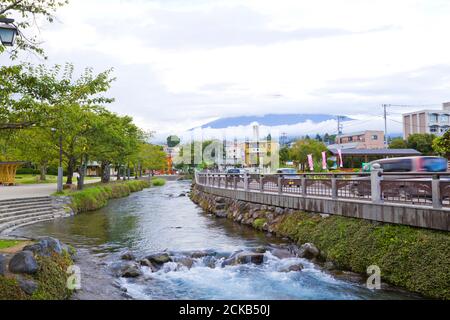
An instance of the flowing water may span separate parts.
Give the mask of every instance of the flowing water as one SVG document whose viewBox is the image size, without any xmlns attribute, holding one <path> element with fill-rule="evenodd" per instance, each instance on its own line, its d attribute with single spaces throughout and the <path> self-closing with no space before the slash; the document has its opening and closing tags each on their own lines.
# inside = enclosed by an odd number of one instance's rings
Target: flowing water
<svg viewBox="0 0 450 320">
<path fill-rule="evenodd" d="M 168 182 L 164 187 L 147 189 L 125 198 L 111 201 L 108 206 L 95 212 L 82 214 L 70 218 L 36 224 L 16 230 L 14 235 L 31 237 L 52 236 L 76 247 L 79 252 L 79 257 L 76 262 L 81 267 L 83 289 L 74 296 L 79 299 L 120 299 L 126 297 L 136 299 L 408 299 L 417 297 L 397 289 L 369 290 L 360 282 L 333 276 L 307 260 L 294 257 L 280 260 L 267 251 L 262 265 L 249 264 L 222 266 L 223 260 L 232 253 L 241 250 L 253 250 L 262 246 L 275 247 L 286 245 L 288 241 L 283 241 L 225 219 L 219 219 L 206 214 L 187 197 L 178 196 L 190 189 L 190 182 Z M 167 263 L 158 271 L 152 273 L 147 267 L 142 267 L 144 275 L 138 278 L 117 278 L 110 273 L 110 266 L 119 260 L 122 253 L 129 250 L 140 258 L 150 253 L 167 250 L 175 259 L 195 250 L 207 250 L 215 255 L 196 258 L 191 268 L 181 266 L 174 262 Z M 288 267 L 300 263 L 305 267 L 301 272 L 281 272 Z"/>
</svg>

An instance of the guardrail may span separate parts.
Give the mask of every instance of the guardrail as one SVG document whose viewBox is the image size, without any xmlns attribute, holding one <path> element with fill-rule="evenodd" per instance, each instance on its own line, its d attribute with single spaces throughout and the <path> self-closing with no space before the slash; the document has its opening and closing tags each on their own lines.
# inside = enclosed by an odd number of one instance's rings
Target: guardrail
<svg viewBox="0 0 450 320">
<path fill-rule="evenodd" d="M 302 197 L 322 197 L 330 199 L 352 199 L 379 204 L 384 203 L 396 203 L 425 206 L 436 209 L 445 208 L 450 208 L 450 172 L 434 173 L 415 172 L 401 173 L 385 173 L 380 169 L 376 169 L 369 173 L 312 173 L 290 174 L 247 174 L 203 173 L 197 172 L 195 176 L 196 183 L 200 185 L 225 189 L 232 189 L 266 193 L 274 193 L 282 195 L 296 195 Z"/>
</svg>

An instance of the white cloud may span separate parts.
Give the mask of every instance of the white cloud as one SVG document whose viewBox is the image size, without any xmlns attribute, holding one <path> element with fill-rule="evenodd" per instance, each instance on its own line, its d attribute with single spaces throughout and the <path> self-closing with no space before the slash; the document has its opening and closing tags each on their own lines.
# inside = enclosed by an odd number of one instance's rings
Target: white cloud
<svg viewBox="0 0 450 320">
<path fill-rule="evenodd" d="M 450 44 L 447 40 L 450 27 L 450 2 L 443 0 L 405 0 L 391 1 L 349 0 L 345 1 L 323 0 L 314 1 L 286 0 L 275 1 L 269 0 L 173 0 L 155 1 L 133 0 L 72 0 L 70 5 L 58 11 L 58 22 L 50 26 L 42 24 L 40 37 L 44 40 L 50 63 L 72 61 L 79 67 L 94 66 L 97 71 L 113 66 L 118 79 L 111 92 L 118 100 L 111 108 L 115 111 L 132 115 L 141 126 L 165 134 L 169 131 L 180 132 L 219 117 L 273 113 L 320 113 L 356 115 L 366 113 L 381 114 L 381 103 L 415 104 L 444 102 L 450 84 L 450 79 L 446 74 L 450 67 Z M 301 132 L 309 130 L 308 124 L 281 129 Z M 376 129 L 383 129 L 382 118 L 368 123 Z M 392 127 L 399 131 L 400 125 L 392 122 Z M 399 122 L 399 114 L 392 114 L 392 118 Z M 33 61 L 34 57 L 26 56 L 27 60 Z"/>
</svg>

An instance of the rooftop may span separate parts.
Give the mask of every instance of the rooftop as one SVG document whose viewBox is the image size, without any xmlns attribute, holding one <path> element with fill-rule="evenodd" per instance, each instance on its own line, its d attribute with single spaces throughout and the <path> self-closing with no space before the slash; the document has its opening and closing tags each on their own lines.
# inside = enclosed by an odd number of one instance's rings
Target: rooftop
<svg viewBox="0 0 450 320">
<path fill-rule="evenodd" d="M 422 154 L 414 149 L 342 149 L 341 152 L 343 156 L 367 156 L 365 155 L 372 156 L 418 156 Z M 330 152 L 335 155 L 339 154 L 337 149 L 330 149 Z"/>
</svg>

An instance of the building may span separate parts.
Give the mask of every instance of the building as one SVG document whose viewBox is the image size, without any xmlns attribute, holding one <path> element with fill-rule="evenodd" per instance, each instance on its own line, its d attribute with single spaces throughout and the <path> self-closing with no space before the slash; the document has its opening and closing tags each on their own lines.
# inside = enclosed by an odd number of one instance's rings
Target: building
<svg viewBox="0 0 450 320">
<path fill-rule="evenodd" d="M 242 165 L 244 163 L 245 155 L 245 144 L 241 142 L 240 142 L 236 139 L 232 140 L 234 141 L 225 141 L 225 147 L 224 160 L 226 166 L 229 167 L 234 167 Z"/>
<path fill-rule="evenodd" d="M 450 102 L 444 103 L 443 104 L 442 110 L 423 110 L 410 113 L 403 114 L 403 136 L 405 140 L 412 134 L 419 133 L 423 133 L 434 134 L 439 136 L 444 134 L 450 127 Z"/>
<path fill-rule="evenodd" d="M 335 144 L 329 145 L 328 149 L 365 149 L 381 149 L 385 148 L 384 141 L 385 137 L 383 131 L 367 130 L 366 131 L 347 134 L 342 134 L 337 137 L 336 138 Z"/>
</svg>

